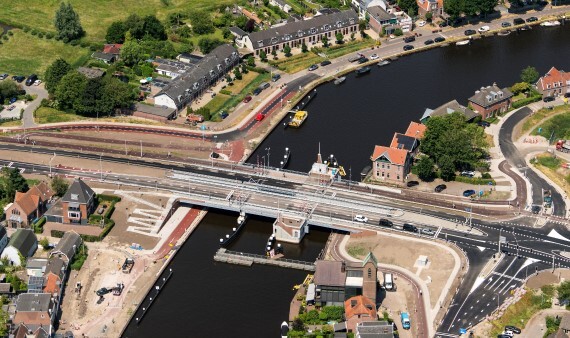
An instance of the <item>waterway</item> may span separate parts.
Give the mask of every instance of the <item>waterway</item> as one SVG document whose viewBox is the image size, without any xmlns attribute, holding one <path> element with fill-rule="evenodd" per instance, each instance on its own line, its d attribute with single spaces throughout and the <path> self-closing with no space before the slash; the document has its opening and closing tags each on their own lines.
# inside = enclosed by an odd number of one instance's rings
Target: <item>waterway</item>
<svg viewBox="0 0 570 338">
<path fill-rule="evenodd" d="M 270 166 L 278 166 L 286 146 L 292 150 L 288 169 L 307 172 L 315 160 L 320 141 L 322 157 L 334 154 L 348 174 L 351 167 L 356 181 L 361 170 L 369 164 L 374 145 L 389 145 L 395 131 L 404 133 L 410 121 L 418 121 L 426 108 L 434 108 L 456 98 L 461 104 L 467 105 L 467 100 L 478 88 L 496 83 L 500 86 L 508 86 L 520 81 L 520 71 L 531 64 L 542 74 L 553 66 L 570 71 L 570 23 L 565 25 L 555 28 L 541 28 L 535 26 L 534 30 L 477 40 L 471 46 L 453 46 L 438 48 L 404 57 L 385 67 L 374 67 L 369 75 L 357 77 L 353 74 L 348 75 L 344 84 L 336 86 L 331 82 L 318 87 L 318 94 L 307 108 L 309 116 L 300 129 L 277 127 L 262 143 L 249 159 L 248 163 L 261 163 L 269 148 Z"/>
<path fill-rule="evenodd" d="M 209 212 L 202 222 L 182 247 L 169 267 L 173 269 L 173 275 L 142 321 L 138 326 L 131 321 L 122 337 L 226 337 L 230 336 L 241 337 L 278 337 L 280 323 L 288 318 L 290 302 L 294 294 L 292 287 L 302 281 L 307 273 L 302 271 L 259 265 L 248 267 L 215 262 L 213 257 L 218 247 L 219 238 L 230 232 L 236 224 L 237 214 L 218 212 Z M 272 220 L 261 218 L 250 218 L 238 238 L 228 248 L 232 250 L 262 254 L 271 231 Z M 284 244 L 286 258 L 314 261 L 325 245 L 329 231 L 312 230 L 299 245 Z"/>
</svg>

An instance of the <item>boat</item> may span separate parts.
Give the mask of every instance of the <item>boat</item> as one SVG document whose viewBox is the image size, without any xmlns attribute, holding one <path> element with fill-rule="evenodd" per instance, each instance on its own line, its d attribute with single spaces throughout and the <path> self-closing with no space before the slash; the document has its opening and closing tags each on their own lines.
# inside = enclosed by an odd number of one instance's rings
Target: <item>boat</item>
<svg viewBox="0 0 570 338">
<path fill-rule="evenodd" d="M 272 234 L 268 239 L 268 241 L 266 245 L 266 255 L 268 256 L 273 255 L 273 252 L 272 252 L 275 242 L 275 234 Z"/>
<path fill-rule="evenodd" d="M 308 116 L 308 112 L 306 111 L 297 111 L 288 125 L 291 127 L 297 128 L 301 126 Z"/>
<path fill-rule="evenodd" d="M 531 26 L 527 25 L 524 26 L 518 29 L 520 31 L 524 31 L 531 30 L 532 28 Z"/>
<path fill-rule="evenodd" d="M 332 153 L 327 161 L 326 159 L 323 163 L 327 165 L 328 169 L 329 167 L 332 171 L 332 175 L 334 176 L 338 175 L 342 176 L 346 176 L 346 173 L 344 169 L 341 165 L 339 165 L 337 160 Z"/>
<path fill-rule="evenodd" d="M 359 68 L 356 71 L 357 75 L 362 75 L 370 72 L 371 68 L 367 66 Z"/>
<path fill-rule="evenodd" d="M 337 85 L 342 84 L 346 79 L 346 77 L 342 76 L 344 77 L 337 78 L 335 79 L 334 84 Z"/>
<path fill-rule="evenodd" d="M 556 21 L 547 21 L 540 24 L 541 26 L 546 27 L 552 27 L 561 25 L 560 21 L 554 20 Z"/>
<path fill-rule="evenodd" d="M 378 64 L 376 65 L 380 67 L 382 66 L 385 66 L 391 63 L 390 62 L 389 60 L 380 60 Z"/>
<path fill-rule="evenodd" d="M 291 153 L 290 149 L 289 148 L 285 148 L 285 153 L 283 157 L 283 159 L 280 163 L 280 168 L 283 169 L 288 165 L 289 160 Z"/>
<path fill-rule="evenodd" d="M 502 31 L 497 34 L 497 35 L 502 36 L 507 36 L 511 34 L 511 31 L 509 30 L 505 31 Z"/>
<path fill-rule="evenodd" d="M 240 211 L 240 215 L 237 219 L 237 223 L 238 225 L 236 229 L 236 227 L 232 228 L 232 232 L 231 234 L 227 234 L 226 233 L 225 238 L 220 238 L 219 242 L 221 247 L 223 247 L 227 245 L 233 240 L 243 227 L 247 218 L 247 216 L 245 212 L 244 211 Z"/>
<path fill-rule="evenodd" d="M 241 211 L 239 216 L 237 220 L 237 224 L 240 225 L 244 223 L 246 218 L 246 215 L 244 211 Z"/>
<path fill-rule="evenodd" d="M 281 323 L 281 328 L 280 326 L 281 334 L 281 338 L 286 338 L 288 337 L 289 327 L 288 323 L 285 321 Z"/>
<path fill-rule="evenodd" d="M 461 46 L 470 44 L 471 40 L 469 39 L 467 40 L 460 41 L 456 43 L 457 46 Z"/>
</svg>

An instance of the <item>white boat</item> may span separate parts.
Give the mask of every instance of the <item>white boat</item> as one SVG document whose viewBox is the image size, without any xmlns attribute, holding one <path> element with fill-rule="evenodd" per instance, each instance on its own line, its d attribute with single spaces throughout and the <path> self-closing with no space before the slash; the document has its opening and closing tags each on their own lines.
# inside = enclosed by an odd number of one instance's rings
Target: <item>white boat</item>
<svg viewBox="0 0 570 338">
<path fill-rule="evenodd" d="M 287 338 L 289 330 L 289 325 L 284 320 L 281 325 L 281 337 L 283 338 Z"/>
<path fill-rule="evenodd" d="M 502 36 L 507 36 L 511 34 L 511 31 L 509 30 L 505 31 L 502 31 L 497 34 L 497 35 Z"/>
<path fill-rule="evenodd" d="M 244 220 L 245 222 L 246 216 L 246 215 L 244 211 L 241 211 L 239 216 L 237 220 L 237 224 L 239 225 L 243 224 Z"/>
<path fill-rule="evenodd" d="M 378 64 L 376 65 L 380 67 L 382 66 L 385 66 L 391 63 L 390 62 L 389 60 L 380 60 Z"/>
<path fill-rule="evenodd" d="M 337 85 L 342 84 L 346 79 L 346 77 L 342 76 L 344 77 L 337 78 L 335 79 L 334 84 Z"/>
<path fill-rule="evenodd" d="M 560 21 L 556 21 L 558 20 L 554 21 L 547 21 L 540 24 L 541 26 L 548 27 L 552 27 L 561 25 Z"/>
<path fill-rule="evenodd" d="M 464 41 L 460 41 L 456 43 L 457 46 L 461 46 L 470 44 L 471 41 L 469 40 L 462 40 Z"/>
</svg>

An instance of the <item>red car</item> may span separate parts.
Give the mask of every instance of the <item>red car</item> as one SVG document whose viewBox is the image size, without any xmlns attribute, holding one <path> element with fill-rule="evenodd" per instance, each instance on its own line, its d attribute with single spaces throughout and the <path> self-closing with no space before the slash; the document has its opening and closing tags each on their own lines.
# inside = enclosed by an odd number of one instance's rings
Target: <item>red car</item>
<svg viewBox="0 0 570 338">
<path fill-rule="evenodd" d="M 262 121 L 264 118 L 266 116 L 260 113 L 255 117 L 256 122 L 257 121 Z"/>
<path fill-rule="evenodd" d="M 244 103 L 247 103 L 251 101 L 252 99 L 252 97 L 250 96 L 246 96 L 243 100 Z"/>
</svg>

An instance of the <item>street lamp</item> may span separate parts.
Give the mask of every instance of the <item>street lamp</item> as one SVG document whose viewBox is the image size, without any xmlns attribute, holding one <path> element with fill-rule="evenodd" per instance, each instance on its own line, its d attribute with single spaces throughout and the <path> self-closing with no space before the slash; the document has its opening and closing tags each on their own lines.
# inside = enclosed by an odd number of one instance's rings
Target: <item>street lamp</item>
<svg viewBox="0 0 570 338">
<path fill-rule="evenodd" d="M 140 155 L 141 159 L 143 157 L 143 153 L 142 140 L 140 140 Z"/>
<path fill-rule="evenodd" d="M 56 153 L 54 152 L 53 158 L 52 156 L 49 162 L 50 178 L 52 175 L 52 169 L 51 164 L 52 160 L 56 157 Z"/>
<path fill-rule="evenodd" d="M 498 253 L 500 256 L 501 252 L 501 233 L 503 228 L 501 227 L 499 232 L 498 245 Z"/>
<path fill-rule="evenodd" d="M 269 147 L 265 149 L 267 152 L 267 168 L 269 168 L 270 164 L 270 147 Z"/>
<path fill-rule="evenodd" d="M 103 177 L 102 164 L 102 157 L 103 153 L 101 153 L 100 156 L 100 180 L 103 181 Z"/>
</svg>

